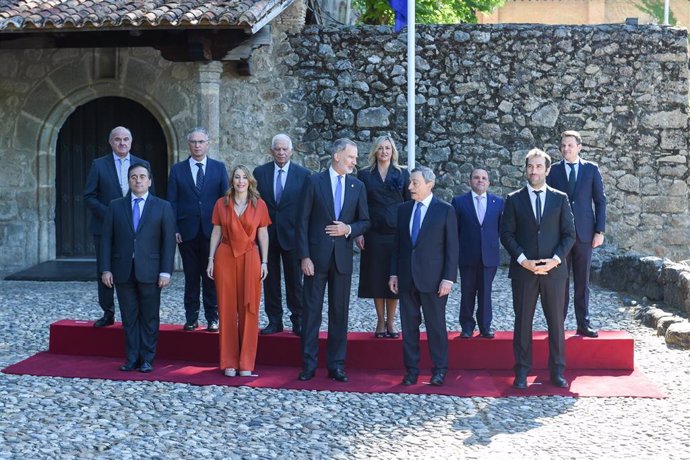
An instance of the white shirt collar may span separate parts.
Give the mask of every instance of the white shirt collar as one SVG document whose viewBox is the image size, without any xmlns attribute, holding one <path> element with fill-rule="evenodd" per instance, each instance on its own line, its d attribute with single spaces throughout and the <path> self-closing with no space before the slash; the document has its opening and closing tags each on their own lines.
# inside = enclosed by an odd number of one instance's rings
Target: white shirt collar
<svg viewBox="0 0 690 460">
<path fill-rule="evenodd" d="M 276 172 L 280 169 L 281 169 L 285 172 L 287 172 L 290 165 L 290 160 L 288 160 L 288 161 L 284 166 L 280 167 L 274 162 L 274 172 L 278 173 Z"/>
<path fill-rule="evenodd" d="M 146 201 L 149 195 L 149 194 L 148 190 L 143 196 L 139 197 L 133 194 L 129 194 L 131 195 L 131 202 L 134 203 L 135 199 L 138 198 L 142 198 L 144 203 Z"/>
<path fill-rule="evenodd" d="M 115 161 L 122 159 L 113 151 L 112 153 Z M 121 160 L 130 161 L 130 153 L 129 153 Z"/>
<path fill-rule="evenodd" d="M 528 183 L 527 186 L 529 191 L 533 193 L 535 190 L 540 191 L 546 192 L 547 188 L 546 182 L 541 188 L 536 189 L 534 188 Z"/>
<path fill-rule="evenodd" d="M 433 193 L 430 193 L 425 199 L 420 202 L 423 203 L 423 204 L 425 208 L 428 208 L 433 198 Z M 414 202 L 417 203 L 419 202 Z"/>
<path fill-rule="evenodd" d="M 199 161 L 195 160 L 191 155 L 189 158 L 189 160 L 190 166 L 195 167 L 197 163 L 202 163 L 204 167 L 206 167 L 207 161 L 208 156 L 204 156 L 203 160 Z"/>
<path fill-rule="evenodd" d="M 486 192 L 480 195 L 475 193 L 474 191 L 471 191 L 472 197 L 474 201 L 478 197 L 486 198 L 487 197 L 487 193 Z"/>
</svg>

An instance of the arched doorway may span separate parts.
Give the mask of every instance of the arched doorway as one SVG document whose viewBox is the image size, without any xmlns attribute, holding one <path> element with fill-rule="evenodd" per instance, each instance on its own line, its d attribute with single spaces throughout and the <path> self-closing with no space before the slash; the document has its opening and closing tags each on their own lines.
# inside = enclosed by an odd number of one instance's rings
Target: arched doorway
<svg viewBox="0 0 690 460">
<path fill-rule="evenodd" d="M 83 188 L 93 159 L 111 152 L 108 139 L 109 132 L 116 126 L 124 126 L 131 130 L 133 139 L 132 153 L 149 161 L 151 165 L 155 184 L 156 196 L 166 197 L 168 165 L 167 143 L 161 126 L 152 114 L 142 105 L 132 100 L 120 97 L 103 97 L 79 106 L 69 117 L 63 125 L 58 135 L 56 150 L 56 203 L 55 218 L 56 240 L 56 258 L 94 258 L 95 254 L 92 237 L 88 231 L 88 221 L 90 213 L 83 200 Z"/>
</svg>

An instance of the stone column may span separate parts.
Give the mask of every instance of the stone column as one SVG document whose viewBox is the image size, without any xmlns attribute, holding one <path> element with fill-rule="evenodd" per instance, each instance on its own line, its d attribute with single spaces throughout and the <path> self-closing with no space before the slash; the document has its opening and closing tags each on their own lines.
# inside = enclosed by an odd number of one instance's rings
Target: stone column
<svg viewBox="0 0 690 460">
<path fill-rule="evenodd" d="M 221 62 L 217 61 L 213 61 L 207 64 L 203 64 L 199 66 L 199 110 L 197 118 L 200 126 L 204 127 L 208 130 L 211 143 L 209 147 L 209 154 L 214 157 L 218 158 L 218 154 L 220 127 L 220 102 L 219 98 L 221 77 L 223 67 Z"/>
</svg>

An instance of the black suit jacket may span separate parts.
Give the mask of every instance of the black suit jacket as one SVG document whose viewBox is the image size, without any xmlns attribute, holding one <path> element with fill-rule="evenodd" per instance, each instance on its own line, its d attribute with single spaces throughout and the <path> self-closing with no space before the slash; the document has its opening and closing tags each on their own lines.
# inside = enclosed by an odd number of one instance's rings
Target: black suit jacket
<svg viewBox="0 0 690 460">
<path fill-rule="evenodd" d="M 206 238 L 210 238 L 212 227 L 211 220 L 214 206 L 217 200 L 225 194 L 229 187 L 228 174 L 224 164 L 208 157 L 201 193 L 197 190 L 187 157 L 185 161 L 176 163 L 171 169 L 168 183 L 167 198 L 173 208 L 177 230 L 181 235 L 183 241 L 187 241 L 196 237 L 200 226 Z"/>
<path fill-rule="evenodd" d="M 527 186 L 508 195 L 501 220 L 501 242 L 511 256 L 511 260 L 508 277 L 536 276 L 516 262 L 521 253 L 531 260 L 552 258 L 555 254 L 560 258 L 562 263 L 543 276 L 562 279 L 568 277 L 566 258 L 575 241 L 575 230 L 573 218 L 567 195 L 551 187 L 547 187 L 541 225 L 537 225 Z"/>
<path fill-rule="evenodd" d="M 90 232 L 95 235 L 100 235 L 103 221 L 111 201 L 122 197 L 122 192 L 115 167 L 113 152 L 93 160 L 87 179 L 84 190 L 84 199 L 86 204 L 91 211 L 92 217 L 89 228 Z M 150 168 L 149 163 L 145 160 L 130 154 L 130 165 L 137 164 L 144 164 Z M 154 193 L 153 185 L 150 190 L 150 193 Z"/>
<path fill-rule="evenodd" d="M 395 248 L 391 262 L 390 275 L 398 277 L 398 287 L 415 286 L 418 291 L 427 293 L 437 292 L 441 281 L 445 279 L 454 283 L 457 279 L 459 246 L 458 239 L 456 215 L 453 206 L 433 196 L 422 223 L 416 244 L 412 244 L 410 233 L 410 220 L 416 202 L 412 200 L 401 204 L 398 209 Z"/>
<path fill-rule="evenodd" d="M 601 174 L 597 165 L 591 162 L 580 159 L 574 195 L 570 199 L 571 207 L 574 217 L 577 235 L 581 242 L 591 242 L 595 232 L 604 232 L 606 216 L 606 198 Z M 566 193 L 568 189 L 568 177 L 566 173 L 565 162 L 561 160 L 553 165 L 547 178 L 548 185 Z"/>
<path fill-rule="evenodd" d="M 307 178 L 311 175 L 311 171 L 290 161 L 287 176 L 280 203 L 276 205 L 274 189 L 275 185 L 274 178 L 275 162 L 271 161 L 254 169 L 253 173 L 257 181 L 259 193 L 267 206 L 272 224 L 268 228 L 270 242 L 279 244 L 281 248 L 288 251 L 296 248 L 295 230 L 297 219 L 302 203 L 300 199 L 302 189 Z"/>
<path fill-rule="evenodd" d="M 133 258 L 134 262 L 136 281 L 143 283 L 157 283 L 160 273 L 173 273 L 176 242 L 175 237 L 175 221 L 171 205 L 166 201 L 158 198 L 149 193 L 142 212 L 137 231 L 133 230 L 132 208 L 130 195 L 114 200 L 106 213 L 101 240 L 99 273 L 110 271 L 116 284 L 126 282 L 130 277 Z"/>
<path fill-rule="evenodd" d="M 325 227 L 335 222 L 333 194 L 328 170 L 311 176 L 305 181 L 300 200 L 301 209 L 298 217 L 296 237 L 298 254 L 300 259 L 311 258 L 317 272 L 328 272 L 331 256 L 334 255 L 337 271 L 343 274 L 351 274 L 353 265 L 353 239 L 367 231 L 370 225 L 366 193 L 363 183 L 350 175 L 346 176 L 344 186 L 344 200 L 338 220 L 351 226 L 351 234 L 347 237 L 331 237 L 325 232 Z"/>
</svg>

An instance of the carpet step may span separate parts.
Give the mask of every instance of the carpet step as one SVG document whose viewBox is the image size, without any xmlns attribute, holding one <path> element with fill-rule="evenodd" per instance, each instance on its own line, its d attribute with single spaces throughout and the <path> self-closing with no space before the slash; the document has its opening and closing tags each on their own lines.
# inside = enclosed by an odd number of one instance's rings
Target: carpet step
<svg viewBox="0 0 690 460">
<path fill-rule="evenodd" d="M 566 331 L 566 356 L 568 369 L 591 369 L 634 370 L 634 341 L 631 335 L 624 331 L 599 331 L 599 338 L 587 338 L 575 335 L 573 331 Z M 94 328 L 92 321 L 61 320 L 51 324 L 49 352 L 70 355 L 124 357 L 124 332 L 120 323 L 104 328 Z M 449 332 L 449 369 L 468 370 L 511 370 L 514 362 L 512 347 L 513 332 L 499 330 L 493 340 L 477 337 L 461 340 L 457 332 Z M 184 332 L 181 325 L 161 324 L 156 359 L 214 363 L 218 363 L 218 334 L 206 332 L 203 328 L 192 332 Z M 402 339 L 375 339 L 372 332 L 349 332 L 348 337 L 347 368 L 372 369 L 402 369 Z M 257 354 L 257 366 L 288 366 L 298 368 L 302 366 L 300 339 L 289 331 L 267 336 L 260 335 Z M 548 344 L 546 331 L 535 331 L 533 335 L 533 369 L 547 369 Z M 426 335 L 421 334 L 420 369 L 430 369 Z M 327 333 L 321 332 L 319 342 L 319 366 L 325 366 L 325 361 Z"/>
</svg>

